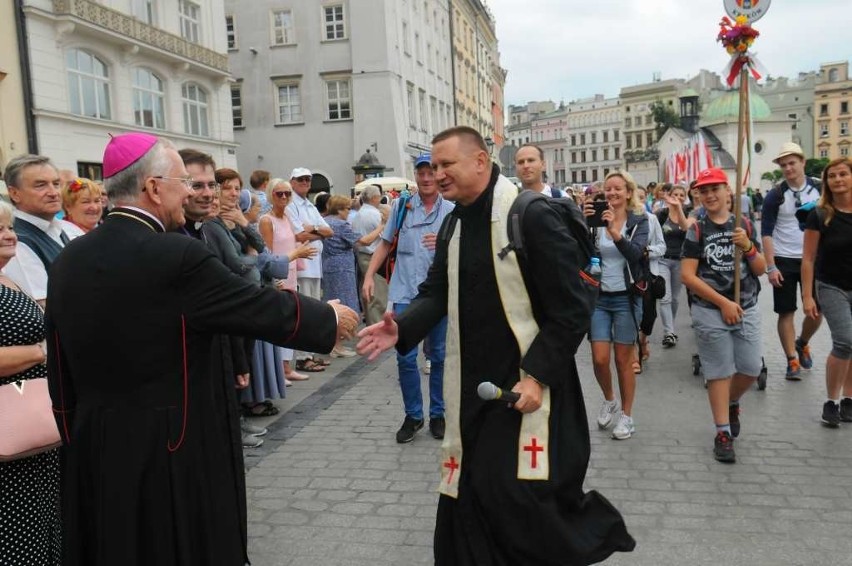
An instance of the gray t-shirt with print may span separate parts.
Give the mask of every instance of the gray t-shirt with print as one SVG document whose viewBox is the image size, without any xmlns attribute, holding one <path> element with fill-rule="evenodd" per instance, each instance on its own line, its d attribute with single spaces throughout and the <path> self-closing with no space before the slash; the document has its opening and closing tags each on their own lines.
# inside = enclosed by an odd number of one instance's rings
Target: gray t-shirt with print
<svg viewBox="0 0 852 566">
<path fill-rule="evenodd" d="M 734 298 L 734 246 L 732 238 L 734 226 L 734 216 L 731 215 L 725 224 L 717 224 L 704 215 L 688 229 L 683 246 L 682 257 L 699 260 L 697 271 L 697 276 L 720 294 L 731 300 Z M 742 308 L 749 308 L 757 304 L 760 287 L 758 279 L 752 274 L 745 258 L 741 255 L 741 288 L 740 295 Z M 751 241 L 760 250 L 759 243 L 755 238 L 753 226 L 744 218 L 741 226 L 749 233 Z M 710 308 L 718 308 L 712 303 L 694 294 L 693 299 L 700 305 Z"/>
</svg>

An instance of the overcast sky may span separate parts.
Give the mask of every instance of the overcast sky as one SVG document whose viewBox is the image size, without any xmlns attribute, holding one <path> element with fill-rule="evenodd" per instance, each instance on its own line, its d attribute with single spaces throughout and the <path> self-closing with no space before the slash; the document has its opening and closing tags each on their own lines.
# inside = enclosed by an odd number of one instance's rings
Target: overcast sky
<svg viewBox="0 0 852 566">
<path fill-rule="evenodd" d="M 568 101 L 601 93 L 608 97 L 617 96 L 621 87 L 650 82 L 654 72 L 660 72 L 663 79 L 692 77 L 702 68 L 721 74 L 730 57 L 715 40 L 720 19 L 725 15 L 723 0 L 485 0 L 496 17 L 501 63 L 508 72 L 504 104 L 523 104 L 532 100 Z M 799 71 L 818 70 L 820 63 L 852 59 L 852 30 L 848 0 L 774 0 L 767 14 L 753 25 L 761 34 L 751 49 L 772 76 L 796 76 Z"/>
</svg>

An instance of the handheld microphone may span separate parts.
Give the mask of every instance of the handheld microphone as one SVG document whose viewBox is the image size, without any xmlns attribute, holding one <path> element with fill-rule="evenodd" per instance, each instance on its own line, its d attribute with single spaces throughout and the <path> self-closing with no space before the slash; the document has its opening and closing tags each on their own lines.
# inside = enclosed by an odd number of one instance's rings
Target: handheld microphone
<svg viewBox="0 0 852 566">
<path fill-rule="evenodd" d="M 515 392 L 506 390 L 498 387 L 494 384 L 490 382 L 481 382 L 477 388 L 477 393 L 480 398 L 487 401 L 496 400 L 503 400 L 509 403 L 516 403 L 520 398 L 520 394 Z"/>
</svg>

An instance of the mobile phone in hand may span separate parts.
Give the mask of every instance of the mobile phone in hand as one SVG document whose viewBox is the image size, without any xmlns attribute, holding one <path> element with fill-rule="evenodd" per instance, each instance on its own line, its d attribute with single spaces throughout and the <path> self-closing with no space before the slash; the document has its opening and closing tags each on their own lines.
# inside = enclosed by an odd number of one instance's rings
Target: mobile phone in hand
<svg viewBox="0 0 852 566">
<path fill-rule="evenodd" d="M 596 200 L 591 203 L 594 209 L 594 214 L 586 217 L 587 225 L 594 228 L 606 226 L 607 222 L 602 219 L 603 212 L 608 209 L 609 203 L 604 200 Z"/>
</svg>

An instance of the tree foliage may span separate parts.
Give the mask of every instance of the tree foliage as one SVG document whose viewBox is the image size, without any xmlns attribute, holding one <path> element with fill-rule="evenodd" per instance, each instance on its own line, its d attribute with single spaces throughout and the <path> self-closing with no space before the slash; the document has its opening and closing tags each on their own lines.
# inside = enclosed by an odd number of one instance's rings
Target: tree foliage
<svg viewBox="0 0 852 566">
<path fill-rule="evenodd" d="M 805 161 L 805 174 L 809 177 L 819 178 L 830 160 L 826 158 L 812 158 Z"/>
<path fill-rule="evenodd" d="M 671 106 L 660 100 L 657 100 L 649 106 L 655 123 L 655 130 L 656 138 L 658 141 L 669 127 L 680 127 L 681 123 L 679 113 Z"/>
</svg>

